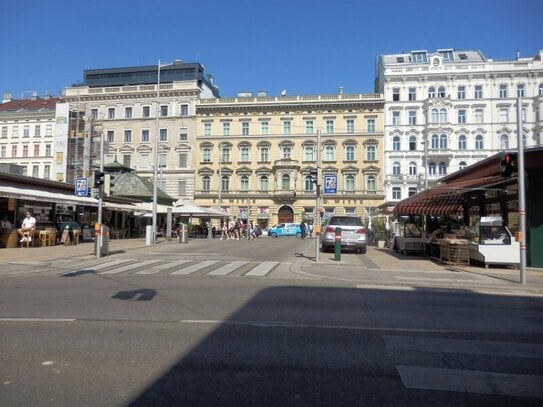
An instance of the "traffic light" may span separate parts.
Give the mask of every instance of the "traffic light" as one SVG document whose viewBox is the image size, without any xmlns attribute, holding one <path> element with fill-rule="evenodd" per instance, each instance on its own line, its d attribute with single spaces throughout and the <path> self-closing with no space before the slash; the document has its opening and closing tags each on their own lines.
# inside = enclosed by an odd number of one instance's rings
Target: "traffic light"
<svg viewBox="0 0 543 407">
<path fill-rule="evenodd" d="M 104 180 L 105 174 L 102 172 L 97 170 L 97 171 L 94 172 L 94 187 L 96 188 L 100 188 L 103 184 L 104 186 Z"/>
<path fill-rule="evenodd" d="M 310 169 L 309 173 L 313 183 L 317 183 L 318 170 L 316 169 Z"/>
<path fill-rule="evenodd" d="M 505 154 L 501 156 L 500 163 L 500 173 L 501 177 L 511 177 L 513 174 L 517 172 L 516 163 L 516 155 L 512 153 L 505 153 Z"/>
</svg>

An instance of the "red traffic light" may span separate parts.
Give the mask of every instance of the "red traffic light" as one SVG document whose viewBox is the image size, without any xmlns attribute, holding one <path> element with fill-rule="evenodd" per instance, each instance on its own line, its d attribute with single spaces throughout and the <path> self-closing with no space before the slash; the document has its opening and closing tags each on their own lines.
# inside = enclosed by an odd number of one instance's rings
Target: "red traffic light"
<svg viewBox="0 0 543 407">
<path fill-rule="evenodd" d="M 500 175 L 503 177 L 511 177 L 513 173 L 517 171 L 516 166 L 516 155 L 512 153 L 505 153 L 507 154 L 503 155 L 500 161 Z"/>
</svg>

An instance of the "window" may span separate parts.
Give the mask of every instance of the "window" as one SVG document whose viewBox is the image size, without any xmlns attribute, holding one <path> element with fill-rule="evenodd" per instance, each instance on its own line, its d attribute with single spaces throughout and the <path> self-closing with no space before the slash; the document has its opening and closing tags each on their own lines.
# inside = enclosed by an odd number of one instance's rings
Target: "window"
<svg viewBox="0 0 543 407">
<path fill-rule="evenodd" d="M 98 119 L 98 109 L 96 108 L 92 108 L 91 111 L 90 115 L 91 119 L 95 120 Z"/>
<path fill-rule="evenodd" d="M 308 145 L 304 146 L 304 161 L 315 161 L 314 146 L 312 145 Z"/>
<path fill-rule="evenodd" d="M 427 61 L 427 55 L 426 51 L 416 51 L 411 53 L 411 57 L 413 62 L 418 63 L 426 63 Z"/>
<path fill-rule="evenodd" d="M 221 150 L 221 158 L 222 162 L 231 162 L 231 157 L 230 155 L 231 151 L 230 147 L 222 147 Z"/>
<path fill-rule="evenodd" d="M 441 108 L 439 112 L 439 122 L 442 123 L 446 123 L 447 121 L 447 110 L 445 108 Z"/>
<path fill-rule="evenodd" d="M 435 109 L 435 108 L 431 110 L 431 118 L 430 122 L 433 123 L 438 123 L 439 119 L 439 113 L 438 109 Z"/>
<path fill-rule="evenodd" d="M 44 166 L 44 179 L 50 179 L 51 175 L 51 166 L 47 164 L 45 165 Z"/>
<path fill-rule="evenodd" d="M 447 174 L 447 168 L 446 163 L 442 162 L 440 162 L 438 166 L 439 174 L 441 176 L 443 176 Z"/>
<path fill-rule="evenodd" d="M 438 89 L 437 97 L 438 96 L 440 98 L 444 98 L 446 96 L 446 92 L 445 87 L 441 86 Z"/>
<path fill-rule="evenodd" d="M 466 166 L 467 168 L 467 163 L 463 161 L 462 160 L 459 164 L 459 170 L 463 170 Z"/>
<path fill-rule="evenodd" d="M 5 158 L 7 153 L 6 147 L 7 146 L 3 145 L 1 146 L 0 147 L 0 157 Z"/>
<path fill-rule="evenodd" d="M 34 177 L 38 177 L 39 175 L 39 165 L 33 165 L 32 170 L 32 176 Z"/>
<path fill-rule="evenodd" d="M 395 200 L 401 200 L 401 188 L 399 187 L 393 187 L 392 190 L 392 199 Z"/>
<path fill-rule="evenodd" d="M 398 88 L 393 88 L 392 93 L 392 100 L 395 101 L 399 101 L 400 99 L 400 89 Z"/>
<path fill-rule="evenodd" d="M 115 108 L 108 108 L 108 119 L 115 119 Z"/>
<path fill-rule="evenodd" d="M 141 134 L 141 143 L 149 143 L 149 130 L 147 129 L 142 129 Z"/>
<path fill-rule="evenodd" d="M 18 138 L 18 134 L 19 134 L 18 130 L 18 126 L 14 126 L 12 129 L 12 137 L 14 138 Z"/>
<path fill-rule="evenodd" d="M 539 84 L 538 90 L 538 94 L 539 96 L 543 96 L 543 83 L 541 84 Z"/>
<path fill-rule="evenodd" d="M 143 106 L 142 109 L 142 115 L 145 119 L 145 117 L 150 117 L 150 106 Z"/>
<path fill-rule="evenodd" d="M 431 149 L 435 150 L 439 149 L 439 137 L 437 134 L 433 134 L 431 138 Z"/>
<path fill-rule="evenodd" d="M 525 85 L 523 84 L 518 84 L 517 87 L 517 97 L 521 97 L 520 98 L 524 97 L 525 93 Z"/>
<path fill-rule="evenodd" d="M 501 84 L 499 87 L 499 98 L 507 98 L 507 85 L 505 84 Z"/>
<path fill-rule="evenodd" d="M 281 189 L 284 190 L 290 190 L 290 176 L 287 174 L 283 174 L 281 178 Z"/>
<path fill-rule="evenodd" d="M 131 164 L 131 155 L 129 154 L 124 154 L 123 157 L 123 165 L 126 167 L 130 168 Z"/>
<path fill-rule="evenodd" d="M 439 51 L 443 58 L 443 61 L 453 61 L 454 59 L 453 54 L 453 50 L 441 50 Z"/>
<path fill-rule="evenodd" d="M 178 183 L 178 195 L 182 196 L 187 194 L 187 181 L 185 180 L 179 180 Z"/>
<path fill-rule="evenodd" d="M 229 191 L 230 189 L 230 179 L 228 175 L 223 175 L 221 178 L 221 191 Z"/>
<path fill-rule="evenodd" d="M 474 98 L 477 99 L 482 99 L 483 97 L 483 90 L 482 85 L 475 85 L 474 90 Z"/>
<path fill-rule="evenodd" d="M 501 108 L 499 111 L 499 122 L 502 123 L 507 123 L 508 121 L 508 109 L 506 108 Z"/>
<path fill-rule="evenodd" d="M 46 127 L 46 131 L 45 136 L 48 137 L 52 136 L 52 124 L 47 124 Z"/>
<path fill-rule="evenodd" d="M 23 128 L 23 137 L 27 138 L 30 136 L 29 132 L 30 134 L 30 129 L 28 125 L 25 125 Z"/>
<path fill-rule="evenodd" d="M 416 115 L 417 112 L 413 110 L 409 110 L 411 111 L 408 111 L 408 119 L 409 125 L 415 125 L 417 124 Z"/>
<path fill-rule="evenodd" d="M 329 134 L 333 134 L 334 132 L 334 121 L 332 120 L 326 120 L 326 133 Z"/>
<path fill-rule="evenodd" d="M 125 119 L 128 119 L 132 118 L 132 107 L 125 107 Z"/>
<path fill-rule="evenodd" d="M 286 120 L 288 121 L 283 121 L 283 134 L 291 134 L 291 125 L 292 125 L 291 121 L 290 121 Z M 265 134 L 267 134 L 266 132 Z M 262 129 L 262 126 L 261 127 Z"/>
<path fill-rule="evenodd" d="M 346 128 L 348 133 L 354 133 L 355 129 L 355 123 L 354 119 L 347 119 L 346 122 Z"/>
<path fill-rule="evenodd" d="M 45 155 L 46 157 L 50 157 L 51 155 L 51 146 L 50 144 L 46 144 L 45 147 Z"/>
<path fill-rule="evenodd" d="M 209 147 L 206 147 L 202 148 L 202 162 L 211 162 L 211 148 Z"/>
<path fill-rule="evenodd" d="M 18 151 L 18 149 L 17 145 L 12 145 L 11 157 L 17 157 Z"/>
<path fill-rule="evenodd" d="M 168 133 L 167 129 L 160 129 L 159 136 L 159 141 L 163 142 L 167 142 L 168 140 Z"/>
<path fill-rule="evenodd" d="M 268 162 L 270 161 L 269 152 L 269 147 L 267 146 L 262 146 L 260 147 L 259 148 L 259 161 L 264 162 Z"/>
<path fill-rule="evenodd" d="M 345 191 L 354 192 L 355 190 L 355 176 L 351 174 L 349 174 L 345 176 Z"/>
<path fill-rule="evenodd" d="M 376 145 L 372 144 L 368 144 L 370 145 L 366 145 L 366 160 L 369 161 L 376 161 Z"/>
<path fill-rule="evenodd" d="M 41 126 L 39 125 L 37 125 L 35 126 L 34 137 L 40 137 L 41 133 Z"/>
<path fill-rule="evenodd" d="M 304 177 L 304 190 L 307 191 L 313 191 L 313 180 L 311 176 L 307 175 L 305 176 Z"/>
<path fill-rule="evenodd" d="M 223 122 L 222 125 L 222 132 L 223 136 L 230 136 L 230 122 Z"/>
<path fill-rule="evenodd" d="M 114 139 L 115 139 L 114 135 L 114 131 L 110 130 L 109 129 L 106 133 L 106 138 L 107 142 L 112 143 L 114 143 Z"/>
<path fill-rule="evenodd" d="M 250 150 L 248 146 L 242 146 L 240 149 L 240 161 L 245 162 L 249 162 L 250 160 L 249 150 Z"/>
<path fill-rule="evenodd" d="M 414 87 L 410 87 L 408 90 L 408 100 L 411 101 L 416 101 L 416 88 Z"/>
<path fill-rule="evenodd" d="M 417 149 L 417 140 L 416 136 L 413 135 L 409 137 L 409 151 L 416 151 Z"/>
<path fill-rule="evenodd" d="M 161 105 L 160 108 L 160 116 L 165 117 L 169 116 L 168 115 L 168 106 L 166 105 Z"/>
<path fill-rule="evenodd" d="M 166 153 L 160 153 L 159 151 L 158 158 L 158 167 L 160 168 L 164 168 L 167 166 L 168 160 L 168 154 Z"/>
<path fill-rule="evenodd" d="M 189 105 L 187 104 L 181 104 L 180 107 L 180 115 L 183 116 L 188 116 Z"/>
<path fill-rule="evenodd" d="M 461 100 L 465 99 L 466 97 L 465 86 L 461 85 L 459 85 L 457 91 L 457 98 Z"/>
<path fill-rule="evenodd" d="M 401 166 L 399 162 L 394 162 L 393 165 L 392 170 L 393 168 L 393 174 L 394 176 L 398 176 L 401 175 Z"/>
<path fill-rule="evenodd" d="M 398 111 L 392 111 L 392 124 L 395 125 L 400 125 L 400 112 Z"/>
<path fill-rule="evenodd" d="M 353 145 L 347 145 L 345 148 L 345 160 L 348 161 L 353 161 L 356 159 L 355 156 L 355 146 Z"/>
<path fill-rule="evenodd" d="M 139 168 L 142 169 L 146 169 L 151 168 L 150 154 L 148 153 L 140 153 L 139 162 Z"/>
<path fill-rule="evenodd" d="M 308 134 L 313 134 L 314 130 L 314 124 L 313 120 L 306 120 L 305 123 L 305 133 Z"/>
<path fill-rule="evenodd" d="M 207 136 L 211 136 L 211 123 L 204 123 L 204 135 Z"/>
<path fill-rule="evenodd" d="M 408 171 L 410 176 L 416 176 L 417 174 L 417 167 L 416 163 L 410 161 Z"/>
<path fill-rule="evenodd" d="M 375 119 L 371 118 L 372 119 L 367 119 L 366 123 L 367 125 L 367 132 L 369 133 L 373 133 L 376 131 L 375 124 Z"/>
<path fill-rule="evenodd" d="M 368 191 L 372 191 L 372 192 L 376 191 L 376 179 L 375 175 L 368 175 L 366 178 L 366 190 Z"/>
<path fill-rule="evenodd" d="M 462 134 L 462 135 L 459 136 L 458 143 L 458 150 L 466 150 L 467 148 L 467 140 L 466 136 Z"/>
<path fill-rule="evenodd" d="M 261 129 L 261 133 L 262 135 L 266 135 L 269 134 L 269 122 L 267 121 L 261 121 L 260 125 Z M 285 134 L 289 134 L 291 133 L 286 133 L 285 131 Z M 290 127 L 289 130 L 290 132 Z"/>
<path fill-rule="evenodd" d="M 435 98 L 436 96 L 436 92 L 435 87 L 432 86 L 428 88 L 428 98 Z"/>
<path fill-rule="evenodd" d="M 484 149 L 483 135 L 477 135 L 475 139 L 475 149 L 480 150 Z"/>
<path fill-rule="evenodd" d="M 244 192 L 247 192 L 249 189 L 249 176 L 247 175 L 242 175 L 240 178 L 240 190 Z"/>
<path fill-rule="evenodd" d="M 250 132 L 250 123 L 248 122 L 242 122 L 241 125 L 241 132 L 243 136 L 249 136 Z"/>
<path fill-rule="evenodd" d="M 291 158 L 292 148 L 289 144 L 288 146 L 281 146 L 281 158 L 285 160 L 290 160 Z"/>
<path fill-rule="evenodd" d="M 500 148 L 504 150 L 509 148 L 509 138 L 507 134 L 502 134 L 500 137 Z"/>
<path fill-rule="evenodd" d="M 435 162 L 430 162 L 428 166 L 428 171 L 429 175 L 434 176 L 436 175 L 436 166 Z"/>
<path fill-rule="evenodd" d="M 474 114 L 474 119 L 475 123 L 479 124 L 483 124 L 484 118 L 484 116 L 483 109 L 475 109 Z"/>
<path fill-rule="evenodd" d="M 23 151 L 22 156 L 24 157 L 28 157 L 28 145 L 23 145 Z"/>
<path fill-rule="evenodd" d="M 466 124 L 466 110 L 464 109 L 459 109 L 457 113 L 457 120 L 458 124 Z"/>
<path fill-rule="evenodd" d="M 335 147 L 332 145 L 326 145 L 324 151 L 324 160 L 327 161 L 335 161 Z"/>
<path fill-rule="evenodd" d="M 188 128 L 186 127 L 180 127 L 179 132 L 179 141 L 187 141 L 188 139 Z"/>
<path fill-rule="evenodd" d="M 263 175 L 259 177 L 259 190 L 262 191 L 268 191 L 269 187 L 269 180 L 267 175 Z"/>
<path fill-rule="evenodd" d="M 39 144 L 35 144 L 34 147 L 34 155 L 35 157 L 39 157 L 40 155 L 40 146 Z"/>
<path fill-rule="evenodd" d="M 394 136 L 393 141 L 393 151 L 400 151 L 401 147 L 400 141 L 400 137 L 398 136 Z"/>
<path fill-rule="evenodd" d="M 178 154 L 178 167 L 181 168 L 188 168 L 188 154 L 187 152 L 183 152 Z"/>
</svg>

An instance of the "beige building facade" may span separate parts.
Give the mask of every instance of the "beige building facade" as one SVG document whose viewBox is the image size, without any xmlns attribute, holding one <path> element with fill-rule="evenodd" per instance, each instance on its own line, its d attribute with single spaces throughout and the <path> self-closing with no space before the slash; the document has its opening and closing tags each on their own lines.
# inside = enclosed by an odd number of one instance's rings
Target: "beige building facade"
<svg viewBox="0 0 543 407">
<path fill-rule="evenodd" d="M 383 114 L 384 100 L 381 94 L 343 94 L 304 96 L 270 96 L 260 91 L 256 97 L 249 93 L 240 94 L 234 98 L 201 98 L 196 104 L 195 182 L 194 193 L 194 204 L 222 210 L 235 217 L 252 220 L 264 228 L 285 222 L 314 222 L 316 210 L 325 219 L 332 214 L 355 214 L 365 219 L 376 208 L 384 202 L 383 179 Z M 320 204 L 317 208 L 316 189 L 317 182 L 321 192 Z"/>
</svg>

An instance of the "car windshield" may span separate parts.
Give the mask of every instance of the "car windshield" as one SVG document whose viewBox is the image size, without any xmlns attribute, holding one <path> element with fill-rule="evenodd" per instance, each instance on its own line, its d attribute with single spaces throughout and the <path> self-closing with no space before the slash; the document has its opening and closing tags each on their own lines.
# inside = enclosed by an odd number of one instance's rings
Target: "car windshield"
<svg viewBox="0 0 543 407">
<path fill-rule="evenodd" d="M 329 224 L 332 225 L 356 226 L 363 226 L 361 219 L 356 217 L 343 216 L 339 217 L 332 217 Z"/>
</svg>

